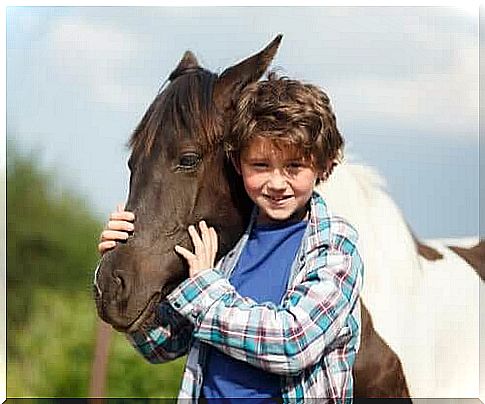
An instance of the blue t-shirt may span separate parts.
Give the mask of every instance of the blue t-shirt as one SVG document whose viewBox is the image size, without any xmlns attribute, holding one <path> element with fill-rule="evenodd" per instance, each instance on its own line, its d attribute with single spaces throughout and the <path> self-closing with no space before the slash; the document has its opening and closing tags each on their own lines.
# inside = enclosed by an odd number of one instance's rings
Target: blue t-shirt
<svg viewBox="0 0 485 404">
<path fill-rule="evenodd" d="M 307 224 L 306 220 L 298 222 L 266 225 L 255 224 L 236 266 L 231 274 L 230 282 L 241 296 L 249 297 L 259 303 L 268 302 L 280 304 L 287 287 L 291 268 L 301 242 Z M 212 347 L 208 346 L 202 391 L 205 398 L 259 398 L 258 402 L 264 402 L 264 398 L 281 397 L 280 375 L 270 373 L 239 360 L 233 358 Z"/>
</svg>

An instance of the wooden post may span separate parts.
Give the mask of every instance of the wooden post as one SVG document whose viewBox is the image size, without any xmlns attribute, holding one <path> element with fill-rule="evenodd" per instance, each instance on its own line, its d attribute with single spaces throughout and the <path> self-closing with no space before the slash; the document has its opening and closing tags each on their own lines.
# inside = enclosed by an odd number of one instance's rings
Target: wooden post
<svg viewBox="0 0 485 404">
<path fill-rule="evenodd" d="M 110 341 L 112 332 L 111 330 L 111 326 L 98 318 L 97 322 L 96 343 L 91 373 L 91 378 L 89 392 L 90 399 L 97 398 L 101 399 L 106 397 L 106 384 L 109 355 Z M 104 400 L 91 400 L 92 403 L 99 403 Z"/>
</svg>

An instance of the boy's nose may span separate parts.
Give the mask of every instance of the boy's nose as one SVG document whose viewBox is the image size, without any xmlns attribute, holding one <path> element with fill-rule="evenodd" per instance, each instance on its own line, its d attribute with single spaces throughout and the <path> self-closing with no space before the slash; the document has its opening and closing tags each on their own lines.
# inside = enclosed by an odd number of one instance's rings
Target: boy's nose
<svg viewBox="0 0 485 404">
<path fill-rule="evenodd" d="M 277 171 L 274 171 L 270 176 L 267 183 L 268 187 L 274 190 L 278 190 L 285 189 L 286 187 L 286 180 L 284 176 L 281 172 Z"/>
</svg>

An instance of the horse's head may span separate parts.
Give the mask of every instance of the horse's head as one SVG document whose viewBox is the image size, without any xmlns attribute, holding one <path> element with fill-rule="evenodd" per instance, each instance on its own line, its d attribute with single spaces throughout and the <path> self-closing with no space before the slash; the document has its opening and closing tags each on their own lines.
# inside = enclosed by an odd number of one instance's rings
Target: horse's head
<svg viewBox="0 0 485 404">
<path fill-rule="evenodd" d="M 129 193 L 126 209 L 135 213 L 135 232 L 129 239 L 104 255 L 97 271 L 95 293 L 99 316 L 121 331 L 134 331 L 148 321 L 159 301 L 188 275 L 188 269 L 183 259 L 173 251 L 176 244 L 193 248 L 186 228 L 202 219 L 215 228 L 219 236 L 219 255 L 225 254 L 240 236 L 246 224 L 250 205 L 224 152 L 223 141 L 231 119 L 231 107 L 236 94 L 247 85 L 258 80 L 267 69 L 277 50 L 282 36 L 278 36 L 261 52 L 227 69 L 219 76 L 201 68 L 192 52 L 186 52 L 179 64 L 169 77 L 169 83 L 151 104 L 132 136 L 130 143 L 132 151 L 128 164 L 131 172 Z"/>
</svg>

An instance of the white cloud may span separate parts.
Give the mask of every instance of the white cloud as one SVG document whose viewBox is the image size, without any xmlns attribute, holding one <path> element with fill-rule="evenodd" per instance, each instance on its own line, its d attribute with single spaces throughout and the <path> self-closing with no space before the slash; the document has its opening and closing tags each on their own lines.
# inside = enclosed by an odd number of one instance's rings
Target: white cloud
<svg viewBox="0 0 485 404">
<path fill-rule="evenodd" d="M 143 103 L 146 99 L 147 89 L 140 85 L 129 81 L 129 68 L 144 49 L 143 42 L 137 35 L 125 32 L 113 25 L 89 22 L 79 18 L 63 18 L 53 28 L 47 37 L 50 60 L 59 70 L 62 75 L 89 94 L 93 102 L 108 103 L 121 107 L 127 103 Z"/>
<path fill-rule="evenodd" d="M 414 9 L 403 9 L 404 15 L 392 11 L 387 19 L 388 8 L 374 10 L 366 17 L 367 11 L 358 8 L 342 9 L 325 9 L 321 33 L 315 36 L 326 40 L 309 40 L 306 34 L 297 31 L 287 35 L 286 46 L 281 49 L 283 68 L 293 64 L 303 70 L 296 77 L 306 78 L 329 87 L 331 96 L 338 101 L 337 113 L 348 116 L 347 120 L 385 121 L 415 126 L 446 134 L 476 134 L 478 129 L 478 34 L 473 32 L 448 31 L 443 22 L 448 16 L 446 10 L 440 11 L 435 22 L 434 14 Z M 172 36 L 157 34 L 153 25 L 148 31 L 130 29 L 137 34 L 123 29 L 123 23 L 116 19 L 95 19 L 80 16 L 76 18 L 64 16 L 56 21 L 47 37 L 48 56 L 61 75 L 89 96 L 90 101 L 114 105 L 118 109 L 125 109 L 128 104 L 144 105 L 154 91 L 153 83 L 144 84 L 141 77 L 137 78 L 135 71 L 141 71 L 145 77 L 153 66 L 147 65 L 145 70 L 139 60 L 153 52 L 153 35 L 159 36 L 165 59 L 172 50 L 168 45 L 175 36 L 180 43 L 184 40 L 176 28 Z M 159 24 L 169 13 L 172 27 L 184 26 L 194 20 L 185 18 L 190 15 L 206 24 L 202 27 L 191 26 L 193 37 L 218 24 L 213 24 L 207 9 L 175 8 L 157 8 L 150 12 L 161 12 Z M 203 55 L 217 54 L 220 62 L 221 52 L 216 41 L 205 48 Z M 339 20 L 331 13 L 344 13 Z M 154 24 L 154 20 L 147 18 L 147 24 Z M 224 42 L 221 47 L 227 48 L 228 44 Z"/>
<path fill-rule="evenodd" d="M 343 80 L 333 89 L 339 98 L 339 114 L 346 115 L 346 119 L 384 120 L 388 122 L 394 122 L 395 126 L 403 124 L 407 127 L 412 126 L 444 135 L 473 136 L 478 138 L 478 99 L 479 95 L 478 78 L 478 48 L 463 48 L 456 50 L 448 69 L 437 72 L 420 72 L 411 77 L 401 78 L 372 78 L 358 77 L 347 81 Z"/>
</svg>

